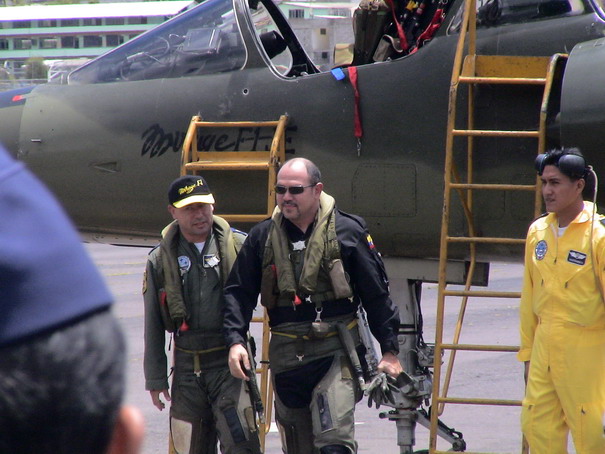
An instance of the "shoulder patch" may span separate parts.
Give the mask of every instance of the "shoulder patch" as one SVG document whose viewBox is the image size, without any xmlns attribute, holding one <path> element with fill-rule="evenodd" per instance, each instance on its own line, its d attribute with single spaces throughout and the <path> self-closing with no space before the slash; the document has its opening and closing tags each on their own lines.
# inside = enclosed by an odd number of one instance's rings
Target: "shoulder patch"
<svg viewBox="0 0 605 454">
<path fill-rule="evenodd" d="M 248 234 L 247 233 L 232 227 L 231 226 L 231 231 L 236 234 L 239 234 L 245 237 L 247 237 Z"/>
<path fill-rule="evenodd" d="M 375 247 L 375 246 L 372 239 L 371 235 L 368 233 L 366 236 L 366 238 L 368 245 L 371 250 L 376 248 Z"/>
</svg>

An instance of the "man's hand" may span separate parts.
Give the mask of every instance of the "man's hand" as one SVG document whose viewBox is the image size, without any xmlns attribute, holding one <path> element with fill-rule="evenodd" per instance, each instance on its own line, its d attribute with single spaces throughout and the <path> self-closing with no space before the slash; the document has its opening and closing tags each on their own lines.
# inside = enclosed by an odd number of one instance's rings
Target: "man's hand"
<svg viewBox="0 0 605 454">
<path fill-rule="evenodd" d="M 384 372 L 395 378 L 397 378 L 402 371 L 403 373 L 403 369 L 399 360 L 397 356 L 390 352 L 384 354 L 377 367 L 378 372 Z"/>
<path fill-rule="evenodd" d="M 228 362 L 230 371 L 234 377 L 248 381 L 249 379 L 245 371 L 250 369 L 250 362 L 247 350 L 243 345 L 239 344 L 235 344 L 230 347 L 229 354 Z"/>
<path fill-rule="evenodd" d="M 160 395 L 163 394 L 166 401 L 171 401 L 171 400 L 168 388 L 163 390 L 151 390 L 150 392 L 149 390 L 153 405 L 161 411 L 165 408 L 165 406 L 164 402 L 160 399 Z"/>
</svg>

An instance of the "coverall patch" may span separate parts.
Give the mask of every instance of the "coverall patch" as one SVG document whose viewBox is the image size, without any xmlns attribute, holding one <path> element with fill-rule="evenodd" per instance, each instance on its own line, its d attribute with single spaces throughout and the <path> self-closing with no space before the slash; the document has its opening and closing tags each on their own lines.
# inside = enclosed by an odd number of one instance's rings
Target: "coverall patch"
<svg viewBox="0 0 605 454">
<path fill-rule="evenodd" d="M 178 259 L 179 268 L 182 275 L 187 272 L 188 272 L 191 266 L 191 262 L 188 256 L 179 256 Z"/>
<path fill-rule="evenodd" d="M 537 243 L 537 244 L 535 248 L 535 255 L 537 260 L 543 260 L 547 252 L 548 248 L 546 240 L 542 240 Z"/>
<path fill-rule="evenodd" d="M 568 262 L 573 263 L 579 265 L 583 265 L 585 264 L 587 255 L 578 251 L 570 250 L 567 259 Z"/>
</svg>

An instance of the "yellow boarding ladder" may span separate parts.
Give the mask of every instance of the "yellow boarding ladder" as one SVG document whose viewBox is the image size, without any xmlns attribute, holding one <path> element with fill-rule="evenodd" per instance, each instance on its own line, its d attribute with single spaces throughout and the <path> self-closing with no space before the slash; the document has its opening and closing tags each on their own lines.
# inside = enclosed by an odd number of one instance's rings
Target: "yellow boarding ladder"
<svg viewBox="0 0 605 454">
<path fill-rule="evenodd" d="M 278 167 L 285 162 L 285 133 L 288 120 L 287 115 L 281 115 L 278 121 L 254 121 L 220 122 L 203 121 L 199 116 L 193 116 L 184 141 L 181 159 L 181 175 L 192 174 L 199 174 L 206 171 L 267 171 L 268 175 L 267 186 L 267 209 L 265 213 L 251 214 L 221 214 L 220 216 L 229 222 L 242 222 L 251 223 L 258 222 L 272 215 L 275 204 L 274 186 L 276 182 Z M 204 151 L 198 149 L 198 128 L 274 128 L 275 130 L 269 151 L 252 150 L 248 151 Z M 269 362 L 268 358 L 270 334 L 268 323 L 268 317 L 265 311 L 262 317 L 253 317 L 252 322 L 263 323 L 263 329 L 260 367 L 255 371 L 261 375 L 260 386 L 261 397 L 265 411 L 265 422 L 259 421 L 259 436 L 262 450 L 264 451 L 265 437 L 270 428 L 272 416 L 272 401 L 273 391 L 270 379 Z M 174 452 L 170 441 L 170 454 Z"/>
<path fill-rule="evenodd" d="M 540 213 L 541 203 L 539 179 L 533 185 L 475 183 L 473 179 L 474 173 L 474 141 L 476 137 L 487 138 L 535 139 L 536 143 L 534 154 L 543 153 L 545 148 L 545 128 L 549 97 L 554 78 L 560 76 L 566 59 L 565 55 L 556 55 L 552 57 L 532 57 L 476 55 L 476 0 L 466 0 L 464 16 L 455 57 L 450 89 L 444 174 L 444 198 L 440 247 L 438 298 L 435 341 L 435 355 L 429 453 L 434 454 L 446 453 L 437 449 L 438 418 L 443 412 L 445 404 L 493 405 L 500 406 L 520 406 L 521 402 L 517 400 L 447 397 L 455 358 L 457 351 L 518 352 L 518 346 L 459 344 L 460 334 L 469 297 L 478 298 L 520 298 L 520 292 L 475 291 L 471 288 L 477 260 L 477 244 L 523 245 L 525 238 L 492 238 L 479 236 L 475 224 L 475 214 L 473 210 L 473 191 L 526 191 L 535 192 L 534 205 L 534 218 Z M 474 116 L 476 89 L 483 84 L 498 85 L 503 87 L 520 86 L 531 86 L 544 87 L 541 105 L 536 107 L 538 128 L 519 130 L 496 130 L 476 129 Z M 468 245 L 469 269 L 464 290 L 454 291 L 447 288 L 448 247 L 453 243 Z M 460 309 L 452 343 L 443 343 L 444 312 L 446 296 L 461 298 Z M 450 236 L 451 195 L 455 189 L 462 204 L 467 226 L 468 236 Z M 458 88 L 462 83 L 468 87 L 466 129 L 456 129 L 456 113 L 465 109 L 459 109 L 457 100 Z M 463 181 L 456 165 L 454 148 L 456 138 L 466 141 L 466 158 L 460 160 L 466 163 L 466 177 Z M 442 385 L 442 371 L 441 358 L 445 350 L 451 352 Z M 526 156 L 529 167 L 536 155 Z M 524 442 L 519 450 L 528 452 Z M 532 219 L 527 212 L 528 224 Z"/>
</svg>

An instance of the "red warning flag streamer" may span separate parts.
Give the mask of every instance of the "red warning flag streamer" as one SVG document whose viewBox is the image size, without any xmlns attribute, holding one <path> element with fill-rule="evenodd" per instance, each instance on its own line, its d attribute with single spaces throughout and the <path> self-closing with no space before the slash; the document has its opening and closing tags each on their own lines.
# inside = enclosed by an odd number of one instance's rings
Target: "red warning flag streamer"
<svg viewBox="0 0 605 454">
<path fill-rule="evenodd" d="M 351 65 L 348 69 L 349 77 L 354 93 L 354 134 L 357 139 L 359 144 L 363 135 L 363 131 L 360 112 L 360 93 L 358 87 L 358 80 L 357 67 Z"/>
</svg>

